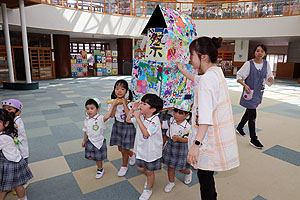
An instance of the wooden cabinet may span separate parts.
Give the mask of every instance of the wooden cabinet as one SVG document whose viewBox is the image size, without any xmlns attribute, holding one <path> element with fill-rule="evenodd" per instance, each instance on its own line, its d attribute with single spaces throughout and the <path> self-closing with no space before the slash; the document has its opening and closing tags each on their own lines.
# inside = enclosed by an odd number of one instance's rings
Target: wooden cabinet
<svg viewBox="0 0 300 200">
<path fill-rule="evenodd" d="M 9 82 L 9 78 L 8 63 L 7 58 L 6 47 L 1 45 L 0 48 L 0 82 Z"/>
</svg>

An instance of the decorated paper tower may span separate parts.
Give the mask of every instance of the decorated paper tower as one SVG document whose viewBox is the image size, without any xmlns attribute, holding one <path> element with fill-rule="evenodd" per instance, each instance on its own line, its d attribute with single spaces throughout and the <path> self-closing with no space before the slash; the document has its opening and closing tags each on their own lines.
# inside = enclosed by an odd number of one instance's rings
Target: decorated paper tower
<svg viewBox="0 0 300 200">
<path fill-rule="evenodd" d="M 178 62 L 185 64 L 185 68 L 192 73 L 196 73 L 188 63 L 189 61 L 189 45 L 196 34 L 195 24 L 189 16 L 174 10 L 158 5 L 152 15 L 142 33 L 145 35 L 142 43 L 141 44 L 141 50 L 145 44 L 146 46 L 146 54 L 145 59 L 134 59 L 131 84 L 135 100 L 140 99 L 145 93 L 154 93 L 161 97 L 164 101 L 164 108 L 172 107 L 175 102 L 179 100 L 190 99 L 193 97 L 193 89 L 194 83 L 186 79 L 178 70 L 176 63 Z"/>
</svg>

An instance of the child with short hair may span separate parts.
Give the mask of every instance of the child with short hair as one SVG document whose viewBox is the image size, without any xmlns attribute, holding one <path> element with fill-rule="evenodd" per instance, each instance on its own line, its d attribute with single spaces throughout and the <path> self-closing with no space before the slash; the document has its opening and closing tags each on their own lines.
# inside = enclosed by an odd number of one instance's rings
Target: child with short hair
<svg viewBox="0 0 300 200">
<path fill-rule="evenodd" d="M 86 111 L 87 115 L 88 115 L 84 121 L 84 126 L 82 130 L 85 132 L 84 137 L 82 144 L 82 147 L 85 147 L 85 158 L 87 159 L 96 161 L 97 166 L 97 170 L 96 177 L 98 179 L 102 177 L 104 173 L 103 164 L 103 160 L 107 158 L 107 151 L 106 140 L 104 137 L 105 123 L 110 117 L 112 112 L 111 108 L 105 116 L 98 114 L 101 107 L 101 101 L 97 98 L 93 98 L 87 100 L 85 104 Z"/>
<path fill-rule="evenodd" d="M 161 169 L 161 162 L 163 141 L 162 136 L 161 124 L 159 118 L 157 114 L 163 107 L 163 100 L 154 94 L 147 94 L 142 97 L 140 102 L 135 103 L 127 116 L 126 121 L 136 123 L 138 124 L 134 147 L 134 151 L 136 155 L 137 163 L 137 169 L 147 176 L 143 192 L 138 200 L 148 200 L 152 193 L 152 187 L 154 182 L 155 176 L 154 171 Z"/>
<path fill-rule="evenodd" d="M 166 145 L 163 150 L 163 160 L 162 162 L 168 166 L 168 173 L 169 183 L 165 188 L 165 192 L 170 192 L 175 185 L 174 180 L 175 174 L 175 170 L 178 170 L 183 173 L 186 174 L 184 182 L 185 184 L 189 184 L 192 180 L 192 170 L 190 170 L 190 166 L 187 162 L 188 146 L 188 136 L 191 130 L 191 126 L 185 118 L 189 118 L 190 106 L 187 100 L 182 101 L 178 101 L 174 106 L 174 110 L 173 117 L 171 117 L 169 126 L 168 130 L 166 134 L 168 138 Z"/>
<path fill-rule="evenodd" d="M 14 140 L 18 135 L 17 129 L 14 127 L 14 123 L 13 119 L 6 110 L 0 108 L 0 199 L 5 199 L 7 191 L 13 188 L 15 189 L 17 196 L 19 200 L 27 200 L 26 193 L 23 185 L 29 181 L 33 176 L 28 166 L 28 165 L 22 157 L 20 152 L 15 143 Z"/>
</svg>

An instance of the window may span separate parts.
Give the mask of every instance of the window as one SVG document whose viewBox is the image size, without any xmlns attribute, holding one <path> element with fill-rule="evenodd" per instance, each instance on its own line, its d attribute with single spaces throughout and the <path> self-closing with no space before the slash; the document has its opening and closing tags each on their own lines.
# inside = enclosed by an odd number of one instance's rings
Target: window
<svg viewBox="0 0 300 200">
<path fill-rule="evenodd" d="M 79 53 L 84 50 L 85 51 L 87 51 L 87 53 L 91 53 L 92 54 L 94 50 L 106 50 L 110 49 L 110 47 L 109 43 L 83 43 L 75 42 L 71 42 L 70 45 L 70 53 L 77 54 L 75 53 Z"/>
<path fill-rule="evenodd" d="M 277 69 L 277 63 L 286 63 L 287 61 L 287 55 L 285 54 L 268 54 L 266 60 L 270 63 L 271 69 L 272 71 L 276 71 Z"/>
</svg>

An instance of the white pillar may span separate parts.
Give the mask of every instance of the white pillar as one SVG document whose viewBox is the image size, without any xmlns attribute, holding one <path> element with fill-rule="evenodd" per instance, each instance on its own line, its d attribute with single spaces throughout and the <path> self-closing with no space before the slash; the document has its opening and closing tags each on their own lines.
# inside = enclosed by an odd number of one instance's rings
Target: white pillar
<svg viewBox="0 0 300 200">
<path fill-rule="evenodd" d="M 3 23 L 4 29 L 5 41 L 7 57 L 8 65 L 9 75 L 9 79 L 11 83 L 13 83 L 15 82 L 14 77 L 14 70 L 12 62 L 11 46 L 10 41 L 9 29 L 8 22 L 7 12 L 6 3 L 1 3 L 2 13 Z"/>
<path fill-rule="evenodd" d="M 25 65 L 26 81 L 27 83 L 31 83 L 31 75 L 29 59 L 28 46 L 27 35 L 26 24 L 25 15 L 24 4 L 24 0 L 19 0 L 19 4 L 20 16 L 22 32 L 22 41 L 23 45 L 24 61 Z"/>
</svg>

